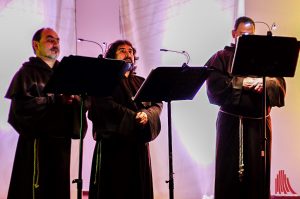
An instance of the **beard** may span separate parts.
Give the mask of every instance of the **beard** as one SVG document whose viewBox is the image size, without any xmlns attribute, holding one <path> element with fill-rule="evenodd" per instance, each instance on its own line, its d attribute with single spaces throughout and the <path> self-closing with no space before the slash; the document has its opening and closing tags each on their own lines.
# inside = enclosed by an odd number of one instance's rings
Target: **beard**
<svg viewBox="0 0 300 199">
<path fill-rule="evenodd" d="M 58 57 L 59 56 L 57 52 L 56 54 L 51 54 L 44 56 L 46 57 L 53 60 L 56 60 Z"/>
<path fill-rule="evenodd" d="M 50 49 L 47 53 L 46 51 L 45 56 L 46 57 L 49 59 L 56 60 L 58 58 L 59 54 L 59 52 L 60 52 L 58 48 L 54 48 Z"/>
</svg>

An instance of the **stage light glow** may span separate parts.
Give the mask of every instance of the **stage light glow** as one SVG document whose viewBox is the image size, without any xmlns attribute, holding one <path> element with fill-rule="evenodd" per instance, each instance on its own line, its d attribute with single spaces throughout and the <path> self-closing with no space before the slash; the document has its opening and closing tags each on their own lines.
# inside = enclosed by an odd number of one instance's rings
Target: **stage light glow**
<svg viewBox="0 0 300 199">
<path fill-rule="evenodd" d="M 0 70 L 0 93 L 3 97 L 14 74 L 24 61 L 24 60 L 33 55 L 31 44 L 32 35 L 36 29 L 42 25 L 44 21 L 44 18 L 40 11 L 42 9 L 40 4 L 33 4 L 32 2 L 22 1 L 12 1 L 1 9 L 0 16 L 1 31 L 0 32 L 1 43 L 0 48 L 1 55 L 0 64 L 1 65 Z M 10 101 L 2 97 L 0 99 L 1 108 L 0 119 L 0 130 L 7 130 L 12 127 L 7 123 L 7 118 L 9 107 Z"/>
</svg>

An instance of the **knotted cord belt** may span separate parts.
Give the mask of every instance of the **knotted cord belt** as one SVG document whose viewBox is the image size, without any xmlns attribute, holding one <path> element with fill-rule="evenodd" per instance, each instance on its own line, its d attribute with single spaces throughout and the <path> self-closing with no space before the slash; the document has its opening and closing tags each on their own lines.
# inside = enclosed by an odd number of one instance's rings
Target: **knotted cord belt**
<svg viewBox="0 0 300 199">
<path fill-rule="evenodd" d="M 96 155 L 96 164 L 95 168 L 94 181 L 93 183 L 94 185 L 98 183 L 97 180 L 98 173 L 100 172 L 101 164 L 102 147 L 102 141 L 100 141 L 96 143 L 96 148 L 97 146 L 96 152 L 97 150 Z"/>
<path fill-rule="evenodd" d="M 34 154 L 33 171 L 33 181 L 32 188 L 33 194 L 32 192 L 33 196 L 33 199 L 35 199 L 36 188 L 37 190 L 39 187 L 39 152 L 38 154 L 39 148 L 39 141 L 38 139 L 34 139 Z"/>
<path fill-rule="evenodd" d="M 244 153 L 243 151 L 244 147 L 243 134 L 244 136 L 243 127 L 243 119 L 247 119 L 260 120 L 265 118 L 263 117 L 251 117 L 239 115 L 231 113 L 225 111 L 220 109 L 219 111 L 225 114 L 235 117 L 239 118 L 239 168 L 238 172 L 239 176 L 239 180 L 241 181 L 243 180 L 244 172 L 244 159 L 243 161 Z M 270 116 L 268 115 L 270 114 L 266 115 L 266 118 Z"/>
</svg>

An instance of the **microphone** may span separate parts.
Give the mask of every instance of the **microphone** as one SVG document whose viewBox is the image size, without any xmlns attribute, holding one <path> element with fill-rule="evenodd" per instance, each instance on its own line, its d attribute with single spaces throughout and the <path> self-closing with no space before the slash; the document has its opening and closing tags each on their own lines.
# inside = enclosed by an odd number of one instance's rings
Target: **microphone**
<svg viewBox="0 0 300 199">
<path fill-rule="evenodd" d="M 270 27 L 266 22 L 260 21 L 256 21 L 253 23 L 257 24 L 255 23 L 260 23 L 266 25 L 268 29 L 267 34 L 267 36 L 272 36 L 272 30 L 278 29 L 277 28 L 277 26 L 275 22 L 274 21 Z"/>
<path fill-rule="evenodd" d="M 131 62 L 126 62 L 125 65 L 124 70 L 127 71 L 133 70 L 134 66 Z"/>
<path fill-rule="evenodd" d="M 97 45 L 101 48 L 101 52 L 103 52 L 97 57 L 99 58 L 103 58 L 104 50 L 102 46 L 102 45 L 97 42 L 94 41 L 81 38 L 78 38 L 77 41 L 82 42 L 82 41 L 87 42 L 93 43 Z M 107 43 L 105 42 L 102 43 L 107 47 Z"/>
<path fill-rule="evenodd" d="M 167 52 L 173 52 L 177 53 L 182 54 L 186 57 L 187 61 L 187 62 L 182 65 L 184 67 L 188 66 L 189 60 L 190 62 L 190 57 L 188 53 L 189 52 L 184 51 L 180 51 L 165 49 L 160 49 L 160 51 Z"/>
</svg>

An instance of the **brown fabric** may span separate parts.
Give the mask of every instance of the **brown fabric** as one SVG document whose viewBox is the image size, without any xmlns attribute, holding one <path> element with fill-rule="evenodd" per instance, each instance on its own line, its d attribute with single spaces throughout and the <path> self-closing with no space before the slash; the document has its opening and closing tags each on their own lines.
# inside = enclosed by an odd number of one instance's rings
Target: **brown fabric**
<svg viewBox="0 0 300 199">
<path fill-rule="evenodd" d="M 94 199 L 98 198 L 105 199 L 153 199 L 152 177 L 149 148 L 148 142 L 153 141 L 158 135 L 161 129 L 159 116 L 162 108 L 162 103 L 156 103 L 152 102 L 144 103 L 134 103 L 131 98 L 136 92 L 141 85 L 144 79 L 134 75 L 132 75 L 127 78 L 122 79 L 119 86 L 115 89 L 112 96 L 104 98 L 92 98 L 91 108 L 89 111 L 89 118 L 93 123 L 93 134 L 94 138 L 97 142 L 94 153 L 91 176 L 89 198 Z M 149 120 L 149 124 L 145 127 L 138 126 L 135 120 L 135 116 L 138 111 L 145 111 Z"/>
<path fill-rule="evenodd" d="M 217 135 L 216 148 L 215 199 L 267 199 L 270 195 L 271 136 L 272 132 L 271 125 L 271 118 L 267 117 L 267 122 L 266 135 L 267 139 L 266 144 L 266 176 L 264 179 L 264 159 L 261 155 L 261 152 L 264 148 L 264 139 L 265 135 L 263 131 L 262 119 L 250 119 L 253 118 L 262 118 L 263 114 L 262 107 L 263 100 L 262 95 L 249 90 L 245 90 L 241 87 L 242 77 L 234 77 L 229 73 L 235 48 L 232 46 L 227 47 L 213 55 L 206 64 L 209 68 L 213 69 L 207 80 L 207 93 L 210 103 L 220 106 L 221 111 L 219 112 L 216 124 Z M 284 78 L 266 78 L 267 82 L 267 113 L 269 113 L 272 106 L 284 107 L 284 99 L 286 86 Z M 243 180 L 240 181 L 238 172 L 239 168 L 239 116 L 242 116 L 243 132 L 243 143 L 244 173 Z"/>
<path fill-rule="evenodd" d="M 54 71 L 44 62 L 39 58 L 31 57 L 28 62 L 24 63 L 23 65 L 15 75 L 6 94 L 7 98 L 11 99 L 11 104 L 8 121 L 15 129 L 19 134 L 19 138 L 16 151 L 9 190 L 8 195 L 8 199 L 25 198 L 32 199 L 34 193 L 35 199 L 60 198 L 70 198 L 70 163 L 71 141 L 71 137 L 78 137 L 80 125 L 80 104 L 76 102 L 69 105 L 62 104 L 60 98 L 52 94 L 47 94 L 42 91 Z M 38 185 L 33 192 L 33 182 L 34 168 L 36 168 L 36 176 L 38 179 Z M 83 112 L 83 136 L 86 132 L 86 119 Z M 54 67 L 59 67 L 58 61 Z M 34 144 L 36 139 L 36 145 Z"/>
</svg>

